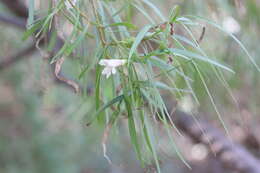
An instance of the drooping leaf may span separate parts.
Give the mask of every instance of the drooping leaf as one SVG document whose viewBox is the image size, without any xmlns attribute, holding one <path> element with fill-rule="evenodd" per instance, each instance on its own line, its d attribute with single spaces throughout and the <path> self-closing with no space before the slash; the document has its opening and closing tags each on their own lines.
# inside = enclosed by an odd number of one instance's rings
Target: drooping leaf
<svg viewBox="0 0 260 173">
<path fill-rule="evenodd" d="M 138 34 L 136 37 L 134 42 L 130 50 L 128 58 L 129 59 L 128 63 L 129 63 L 134 53 L 135 52 L 136 52 L 138 46 L 141 42 L 145 36 L 148 31 L 149 31 L 152 26 L 150 25 L 148 25 L 143 28 L 142 29 Z"/>
</svg>

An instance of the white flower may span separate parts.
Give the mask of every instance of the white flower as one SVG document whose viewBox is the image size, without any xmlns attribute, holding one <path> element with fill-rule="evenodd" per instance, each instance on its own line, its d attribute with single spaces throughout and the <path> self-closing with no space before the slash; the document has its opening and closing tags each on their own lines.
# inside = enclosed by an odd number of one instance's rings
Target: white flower
<svg viewBox="0 0 260 173">
<path fill-rule="evenodd" d="M 77 2 L 77 0 L 65 0 L 65 5 L 68 10 L 72 8 L 74 7 L 72 6 L 71 3 L 75 6 Z M 72 2 L 69 2 L 70 1 Z"/>
<path fill-rule="evenodd" d="M 107 75 L 106 76 L 107 79 L 111 74 L 115 74 L 116 72 L 116 67 L 124 65 L 127 61 L 123 59 L 103 59 L 99 61 L 99 65 L 105 66 L 105 67 L 102 72 L 103 75 Z"/>
<path fill-rule="evenodd" d="M 237 33 L 240 31 L 240 26 L 239 24 L 233 17 L 229 16 L 225 18 L 222 24 L 223 28 L 228 32 L 232 34 L 236 34 Z"/>
</svg>

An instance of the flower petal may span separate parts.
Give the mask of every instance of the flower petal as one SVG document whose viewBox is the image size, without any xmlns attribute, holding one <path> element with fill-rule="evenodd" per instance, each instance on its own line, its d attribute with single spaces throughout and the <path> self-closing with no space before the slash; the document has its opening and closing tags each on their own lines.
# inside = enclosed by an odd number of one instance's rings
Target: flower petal
<svg viewBox="0 0 260 173">
<path fill-rule="evenodd" d="M 123 65 L 127 62 L 126 61 L 125 59 L 103 59 L 99 61 L 99 64 L 103 66 L 116 67 Z"/>
<path fill-rule="evenodd" d="M 106 78 L 109 78 L 111 74 L 111 70 L 110 72 L 106 74 Z"/>
<path fill-rule="evenodd" d="M 105 74 L 111 73 L 112 69 L 109 67 L 105 67 L 102 72 L 102 75 L 107 75 Z"/>
<path fill-rule="evenodd" d="M 108 62 L 107 64 L 107 60 L 103 59 L 102 59 L 99 61 L 99 65 L 106 66 L 107 66 Z"/>
<path fill-rule="evenodd" d="M 105 67 L 102 72 L 102 75 L 106 75 L 106 79 L 107 78 L 112 74 L 116 74 L 117 70 L 116 71 L 116 67 L 123 65 L 127 62 L 125 59 L 103 59 L 99 61 L 99 65 L 105 66 Z"/>
<path fill-rule="evenodd" d="M 112 68 L 112 74 L 115 74 L 116 72 L 116 68 Z"/>
<path fill-rule="evenodd" d="M 117 67 L 125 64 L 126 62 L 126 60 L 122 59 L 112 59 L 110 60 L 108 65 L 112 67 Z"/>
</svg>

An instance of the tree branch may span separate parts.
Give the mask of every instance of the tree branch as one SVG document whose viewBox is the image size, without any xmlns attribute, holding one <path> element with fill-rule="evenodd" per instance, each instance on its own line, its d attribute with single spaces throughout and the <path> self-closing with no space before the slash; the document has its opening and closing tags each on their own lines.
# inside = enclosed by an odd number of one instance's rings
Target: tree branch
<svg viewBox="0 0 260 173">
<path fill-rule="evenodd" d="M 7 16 L 0 14 L 0 22 L 2 22 L 9 25 L 12 25 L 20 29 L 25 29 L 26 25 L 26 21 L 23 19 L 15 17 Z"/>
<path fill-rule="evenodd" d="M 9 57 L 3 58 L 5 59 L 0 62 L 0 71 L 1 71 L 7 68 L 17 62 L 21 60 L 29 57 L 32 53 L 36 51 L 36 48 L 34 44 L 32 44 L 32 45 L 27 48 L 26 48 L 23 50 L 22 50 L 14 55 L 13 55 Z"/>
<path fill-rule="evenodd" d="M 25 18 L 25 20 L 28 16 L 28 11 L 25 5 L 19 0 L 0 0 L 4 5 L 5 3 L 5 6 L 9 8 L 9 10 L 13 12 L 17 17 Z"/>
<path fill-rule="evenodd" d="M 20 25 L 22 26 L 26 26 L 26 19 L 28 16 L 28 10 L 25 5 L 18 0 L 0 0 L 0 2 L 3 2 L 8 9 L 13 12 L 16 16 L 21 18 Z M 18 53 L 14 56 L 10 57 L 10 59 L 6 59 L 5 61 L 0 64 L 0 70 L 1 70 L 9 66 L 15 62 L 24 58 L 25 56 L 26 55 L 35 50 L 35 48 L 29 47 L 29 48 L 24 50 L 24 51 Z M 56 62 L 50 67 L 52 67 L 56 82 L 65 84 L 71 87 L 76 91 L 77 91 L 81 90 L 77 83 L 72 80 L 67 79 L 60 71 L 58 77 L 55 74 L 55 68 Z M 56 44 L 51 53 L 49 54 L 54 55 L 63 47 L 64 43 L 63 39 L 57 37 Z M 50 36 L 54 29 L 54 24 L 51 29 L 44 37 L 39 43 L 41 45 L 50 41 Z M 15 22 L 11 21 L 12 20 L 3 17 L 2 20 L 13 24 L 15 24 Z"/>
<path fill-rule="evenodd" d="M 200 142 L 204 144 L 210 148 L 223 165 L 231 170 L 236 171 L 240 173 L 260 173 L 260 161 L 257 159 L 242 146 L 238 144 L 232 142 L 223 135 L 220 131 L 213 127 L 207 122 L 200 120 L 197 122 L 193 119 L 191 115 L 180 111 L 175 111 L 171 116 L 172 120 L 179 129 L 183 131 L 196 142 Z M 199 122 L 199 127 L 198 125 Z"/>
</svg>

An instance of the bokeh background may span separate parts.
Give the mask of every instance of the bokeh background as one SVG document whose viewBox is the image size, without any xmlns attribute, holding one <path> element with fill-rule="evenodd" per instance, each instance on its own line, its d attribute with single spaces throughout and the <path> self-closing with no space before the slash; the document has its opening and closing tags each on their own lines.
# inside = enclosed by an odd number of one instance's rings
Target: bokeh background
<svg viewBox="0 0 260 173">
<path fill-rule="evenodd" d="M 113 161 L 113 166 L 104 158 L 101 143 L 104 127 L 93 126 L 87 127 L 85 118 L 94 111 L 91 92 L 92 82 L 84 81 L 89 89 L 89 97 L 81 97 L 62 85 L 58 84 L 53 78 L 48 62 L 38 51 L 9 67 L 0 70 L 0 173 L 75 173 L 132 172 L 154 172 L 153 168 L 141 169 L 129 139 L 127 128 L 122 125 L 112 131 L 107 144 L 109 157 Z M 206 24 L 206 32 L 201 47 L 209 54 L 226 62 L 237 73 L 233 75 L 227 75 L 226 79 L 229 85 L 229 91 L 221 85 L 213 74 L 206 77 L 210 89 L 234 141 L 245 145 L 255 156 L 259 155 L 259 146 L 254 147 L 246 145 L 246 137 L 249 132 L 260 142 L 259 131 L 260 119 L 259 115 L 260 111 L 259 73 L 249 60 L 241 49 L 231 38 Z M 260 33 L 260 1 L 254 0 L 157 0 L 156 4 L 167 16 L 174 5 L 179 4 L 181 8 L 181 15 L 196 15 L 203 16 L 218 23 L 235 34 L 243 43 L 259 65 L 260 63 L 260 51 L 259 47 Z M 184 156 L 194 168 L 190 171 L 178 158 L 174 152 L 167 149 L 167 136 L 161 134 L 160 138 L 162 147 L 157 149 L 162 158 L 162 172 L 229 172 L 213 157 L 209 156 L 209 152 L 206 147 L 201 144 L 193 144 L 189 138 L 176 136 L 177 143 Z M 32 40 L 22 41 L 23 31 L 0 22 L 0 61 L 29 45 Z M 217 116 L 207 96 L 202 91 L 201 85 L 195 88 L 202 105 L 196 110 L 200 116 L 208 120 L 221 129 Z M 63 69 L 67 76 L 74 78 L 80 74 L 81 60 L 72 60 L 66 62 Z M 190 110 L 193 104 L 188 98 L 184 98 L 181 102 L 184 109 Z M 0 1 L 0 14 L 11 14 Z M 143 24 L 142 18 L 136 13 L 134 20 L 137 25 Z M 36 6 L 40 9 L 44 2 L 36 1 Z M 201 30 L 195 28 L 195 34 L 199 37 Z M 181 30 L 175 30 L 181 34 L 186 34 Z"/>
</svg>

